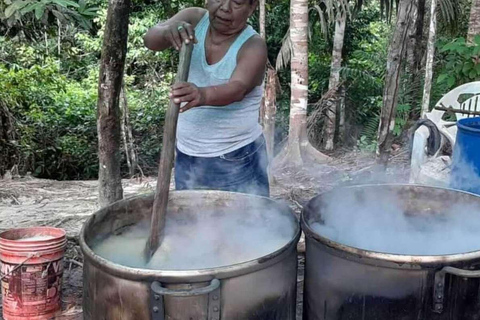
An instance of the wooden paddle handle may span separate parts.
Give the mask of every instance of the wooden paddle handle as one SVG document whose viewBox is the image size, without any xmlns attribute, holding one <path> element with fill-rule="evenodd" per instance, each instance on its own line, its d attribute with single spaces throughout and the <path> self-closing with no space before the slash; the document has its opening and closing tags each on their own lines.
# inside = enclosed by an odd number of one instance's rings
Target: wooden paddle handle
<svg viewBox="0 0 480 320">
<path fill-rule="evenodd" d="M 150 252 L 150 257 L 153 255 L 159 246 L 164 234 L 165 218 L 167 209 L 171 176 L 173 165 L 175 149 L 176 130 L 178 119 L 180 105 L 173 102 L 171 98 L 166 115 L 164 126 L 163 142 L 159 164 L 158 172 L 157 185 L 151 219 L 151 226 L 149 242 Z M 190 64 L 193 48 L 193 43 L 187 44 L 183 43 L 180 52 L 178 71 L 175 79 L 175 83 L 187 81 L 189 72 Z"/>
</svg>

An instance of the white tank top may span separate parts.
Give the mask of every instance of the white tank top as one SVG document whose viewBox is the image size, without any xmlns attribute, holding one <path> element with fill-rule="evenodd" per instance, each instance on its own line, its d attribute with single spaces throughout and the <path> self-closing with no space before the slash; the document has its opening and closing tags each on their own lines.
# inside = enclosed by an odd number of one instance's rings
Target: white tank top
<svg viewBox="0 0 480 320">
<path fill-rule="evenodd" d="M 240 101 L 224 106 L 202 106 L 191 109 L 179 115 L 177 131 L 177 147 L 181 152 L 191 156 L 206 157 L 216 157 L 238 149 L 256 140 L 262 133 L 262 129 L 258 122 L 259 110 L 262 98 L 263 90 L 263 85 L 256 87 Z M 247 26 L 232 44 L 223 58 L 218 62 L 212 65 L 207 64 L 205 49 L 205 41 L 210 22 L 208 11 L 195 28 L 195 34 L 199 43 L 194 45 L 188 81 L 200 87 L 215 86 L 226 84 L 231 77 L 237 65 L 237 55 L 243 44 L 253 36 L 257 34 L 251 26 Z"/>
</svg>

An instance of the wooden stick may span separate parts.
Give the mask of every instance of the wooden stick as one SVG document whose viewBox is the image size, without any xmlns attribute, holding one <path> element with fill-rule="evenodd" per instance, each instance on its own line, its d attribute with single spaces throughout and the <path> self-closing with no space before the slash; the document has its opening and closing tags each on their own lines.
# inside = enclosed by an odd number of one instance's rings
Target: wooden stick
<svg viewBox="0 0 480 320">
<path fill-rule="evenodd" d="M 165 218 L 167 209 L 170 183 L 174 158 L 176 131 L 180 105 L 174 103 L 171 98 L 166 115 L 164 127 L 163 142 L 159 164 L 156 192 L 152 213 L 150 234 L 145 249 L 145 256 L 148 263 L 160 245 L 164 235 Z M 193 44 L 187 44 L 183 43 L 180 53 L 180 57 L 177 75 L 174 83 L 187 81 L 190 66 L 190 62 L 193 49 Z"/>
</svg>

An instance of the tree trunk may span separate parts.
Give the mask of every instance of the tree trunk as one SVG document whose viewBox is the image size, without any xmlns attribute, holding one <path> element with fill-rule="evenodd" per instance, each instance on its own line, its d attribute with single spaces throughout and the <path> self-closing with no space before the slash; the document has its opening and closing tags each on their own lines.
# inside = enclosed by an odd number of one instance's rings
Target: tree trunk
<svg viewBox="0 0 480 320">
<path fill-rule="evenodd" d="M 339 120 L 339 124 L 338 141 L 342 143 L 344 143 L 346 139 L 345 114 L 345 107 L 346 109 L 345 100 L 345 88 L 342 84 L 338 90 L 338 106 Z"/>
<path fill-rule="evenodd" d="M 101 64 L 100 68 L 98 92 L 97 117 L 97 124 L 99 147 L 98 153 L 99 159 L 99 205 L 103 207 L 113 202 L 123 198 L 123 192 L 121 183 L 120 166 L 121 157 L 120 150 L 121 141 L 120 138 L 120 116 L 119 99 L 123 76 L 126 52 L 127 48 L 128 28 L 130 5 L 130 0 L 110 0 L 108 10 L 102 50 Z"/>
<path fill-rule="evenodd" d="M 407 39 L 408 43 L 406 47 L 406 57 L 407 67 L 410 74 L 414 74 L 416 70 L 415 71 L 415 66 L 418 54 L 418 48 L 416 47 L 417 39 L 416 35 L 418 19 L 418 0 L 413 0 L 412 3 L 411 19 L 409 19 L 409 23 L 407 27 L 408 29 L 407 33 L 408 33 Z"/>
<path fill-rule="evenodd" d="M 57 45 L 58 54 L 60 57 L 61 51 L 61 23 L 59 19 L 57 19 L 58 27 Z"/>
<path fill-rule="evenodd" d="M 265 6 L 266 4 L 266 0 L 259 0 L 259 21 L 260 35 L 265 41 L 266 39 L 265 23 L 266 13 L 265 15 L 266 10 Z"/>
<path fill-rule="evenodd" d="M 418 117 L 418 112 L 421 108 L 420 103 L 422 99 L 421 78 L 422 63 L 425 53 L 425 44 L 427 40 L 424 36 L 423 32 L 425 16 L 425 0 L 414 0 L 412 12 L 412 17 L 410 21 L 408 35 L 408 44 L 406 48 L 407 70 L 407 79 L 405 79 L 409 85 L 406 94 L 410 96 L 411 106 L 410 117 L 414 118 Z"/>
<path fill-rule="evenodd" d="M 399 84 L 402 64 L 407 43 L 408 29 L 412 15 L 414 0 L 399 0 L 396 27 L 390 45 L 387 60 L 387 68 L 383 98 L 383 103 L 378 134 L 377 162 L 383 166 L 387 166 L 393 140 L 393 136 L 392 132 L 395 126 L 395 119 L 399 88 Z"/>
<path fill-rule="evenodd" d="M 308 0 L 290 0 L 290 36 L 292 44 L 291 71 L 291 100 L 290 113 L 289 134 L 287 144 L 280 154 L 274 160 L 274 167 L 295 166 L 301 166 L 308 160 L 322 162 L 326 161 L 328 157 L 317 151 L 308 141 L 306 125 L 307 119 L 308 87 Z"/>
<path fill-rule="evenodd" d="M 428 41 L 427 48 L 427 54 L 425 72 L 425 77 L 423 94 L 422 103 L 422 108 L 421 117 L 423 118 L 428 111 L 429 113 L 430 97 L 432 84 L 433 72 L 433 64 L 435 48 L 436 27 L 437 19 L 436 14 L 437 0 L 431 0 L 431 10 Z"/>
<path fill-rule="evenodd" d="M 269 67 L 267 71 L 266 83 L 265 98 L 264 130 L 264 133 L 266 141 L 267 151 L 269 162 L 272 160 L 274 153 L 274 138 L 275 128 L 276 106 L 276 92 L 278 85 L 278 79 L 276 71 L 273 67 Z"/>
<path fill-rule="evenodd" d="M 340 72 L 342 61 L 342 52 L 345 34 L 346 18 L 346 12 L 338 14 L 335 24 L 335 30 L 330 74 L 329 83 L 329 90 L 333 89 L 338 90 L 340 79 Z M 324 148 L 327 150 L 334 150 L 334 141 L 336 129 L 338 100 L 338 92 L 336 92 L 333 103 L 330 104 L 326 110 L 325 124 L 324 127 Z"/>
<path fill-rule="evenodd" d="M 125 94 L 123 86 L 122 87 L 120 95 L 121 96 L 119 106 L 120 104 L 121 120 L 121 126 L 120 124 L 121 132 L 121 140 L 123 141 L 124 147 L 125 156 L 127 164 L 128 169 L 129 167 L 129 173 L 131 170 L 131 166 L 130 153 L 128 149 L 128 144 L 126 134 L 127 129 L 125 124 L 126 122 L 125 118 L 127 113 L 126 110 L 126 104 L 124 103 L 125 99 Z"/>
<path fill-rule="evenodd" d="M 122 137 L 124 142 L 124 146 L 128 168 L 129 168 L 129 176 L 132 177 L 134 176 L 138 163 L 136 154 L 131 126 L 129 120 L 129 115 L 128 102 L 126 94 L 124 85 L 122 85 L 121 95 L 122 101 L 121 105 L 122 107 Z"/>
<path fill-rule="evenodd" d="M 44 33 L 45 47 L 45 56 L 48 56 L 49 53 L 48 48 L 48 38 L 46 30 Z"/>
<path fill-rule="evenodd" d="M 480 0 L 472 0 L 470 15 L 469 21 L 469 25 L 467 37 L 468 42 L 473 42 L 474 40 L 475 35 L 479 35 L 480 33 Z"/>
<path fill-rule="evenodd" d="M 259 27 L 260 35 L 266 42 L 265 21 L 265 4 L 266 0 L 260 0 L 259 3 Z M 259 122 L 261 126 L 265 129 L 265 120 L 266 112 L 265 91 L 264 93 L 261 102 L 259 113 Z M 264 78 L 264 85 L 266 91 L 266 89 L 267 81 Z"/>
<path fill-rule="evenodd" d="M 422 68 L 422 60 L 424 59 L 426 47 L 426 37 L 424 37 L 424 33 L 426 6 L 426 0 L 418 0 L 417 9 L 416 30 L 415 39 L 415 43 L 420 53 L 416 55 L 415 64 L 415 69 L 418 73 Z"/>
</svg>

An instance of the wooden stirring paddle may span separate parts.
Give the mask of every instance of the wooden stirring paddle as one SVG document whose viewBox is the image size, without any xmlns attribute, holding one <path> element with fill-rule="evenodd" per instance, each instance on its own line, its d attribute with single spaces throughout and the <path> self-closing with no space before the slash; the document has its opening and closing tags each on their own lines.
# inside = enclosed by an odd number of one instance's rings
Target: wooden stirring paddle
<svg viewBox="0 0 480 320">
<path fill-rule="evenodd" d="M 154 203 L 152 212 L 150 234 L 145 247 L 144 253 L 147 263 L 148 263 L 161 244 L 164 234 L 165 220 L 168 202 L 172 168 L 173 166 L 175 147 L 176 131 L 180 105 L 173 102 L 173 99 L 171 99 L 167 110 L 164 127 L 163 142 L 159 164 L 157 184 Z M 193 48 L 193 43 L 188 44 L 183 43 L 180 52 L 178 71 L 175 79 L 175 83 L 187 81 L 189 72 L 190 64 Z"/>
</svg>

